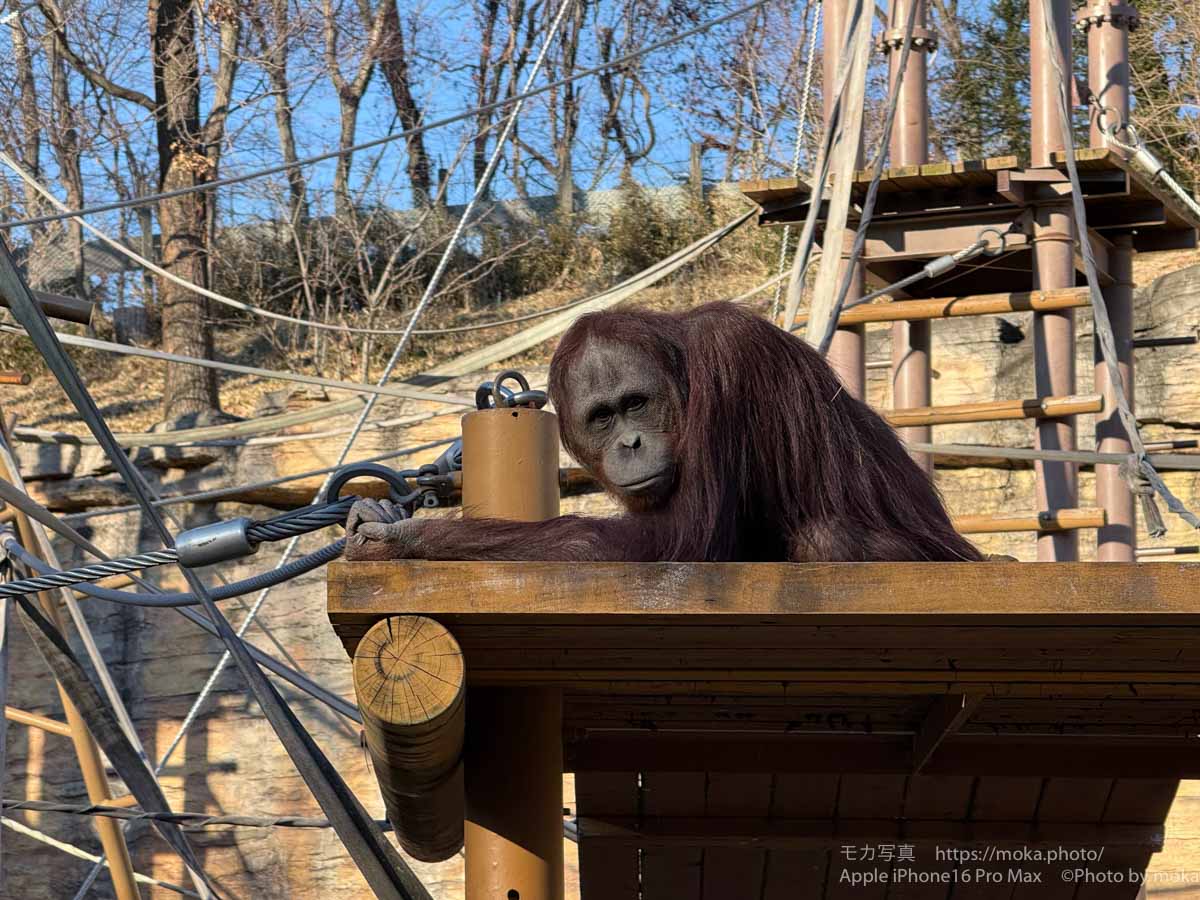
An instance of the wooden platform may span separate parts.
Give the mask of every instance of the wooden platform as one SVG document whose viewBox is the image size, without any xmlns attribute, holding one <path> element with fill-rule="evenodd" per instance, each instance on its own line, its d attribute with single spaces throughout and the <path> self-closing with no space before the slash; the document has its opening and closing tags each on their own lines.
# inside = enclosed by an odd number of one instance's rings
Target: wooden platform
<svg viewBox="0 0 1200 900">
<path fill-rule="evenodd" d="M 884 171 L 863 257 L 871 283 L 880 286 L 910 274 L 931 258 L 960 249 L 986 224 L 1004 229 L 1028 207 L 1053 199 L 1051 184 L 1028 181 L 1029 165 L 1014 155 L 895 168 Z M 1089 233 L 1103 283 L 1108 281 L 1106 259 L 1112 237 L 1131 234 L 1136 251 L 1194 248 L 1200 220 L 1163 187 L 1154 183 L 1117 153 L 1107 148 L 1078 148 L 1075 153 L 1088 215 Z M 998 260 L 979 259 L 972 265 L 987 265 L 977 277 L 962 266 L 941 279 L 924 282 L 911 296 L 941 296 L 952 278 L 956 294 L 1028 289 L 1031 269 L 1030 246 L 1020 235 L 1010 240 L 1010 253 Z M 800 223 L 806 216 L 812 186 L 798 177 L 745 181 L 738 186 L 746 197 L 761 207 L 760 225 Z M 856 173 L 855 200 L 861 202 L 873 173 L 865 170 Z M 1053 169 L 1065 173 L 1065 153 L 1056 153 Z M 1077 260 L 1078 284 L 1084 284 L 1081 257 Z M 856 208 L 852 204 L 850 223 L 857 221 Z"/>
<path fill-rule="evenodd" d="M 392 613 L 421 613 L 447 625 L 463 649 L 469 686 L 555 686 L 563 689 L 566 768 L 576 773 L 583 892 L 591 898 L 927 897 L 1136 897 L 1129 884 L 1065 884 L 1060 861 L 999 863 L 998 850 L 1105 847 L 1102 859 L 1071 864 L 1098 872 L 1143 868 L 1162 842 L 1162 825 L 1180 777 L 1200 777 L 1200 564 L 488 564 L 407 562 L 333 564 L 329 574 L 329 616 L 349 652 L 372 622 Z M 964 871 L 1000 872 L 1000 883 L 953 887 Z M 1041 886 L 1008 881 L 1008 869 L 1043 873 Z M 946 857 L 946 847 L 994 855 L 967 862 Z M 891 881 L 865 883 L 884 871 Z M 896 883 L 901 876 L 934 881 Z"/>
</svg>

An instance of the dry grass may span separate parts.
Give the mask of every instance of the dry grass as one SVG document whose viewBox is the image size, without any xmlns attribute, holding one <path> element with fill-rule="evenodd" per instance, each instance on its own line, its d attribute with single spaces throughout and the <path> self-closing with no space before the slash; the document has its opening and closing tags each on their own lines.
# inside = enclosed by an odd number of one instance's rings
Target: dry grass
<svg viewBox="0 0 1200 900">
<path fill-rule="evenodd" d="M 151 360 L 68 348 L 106 419 L 115 431 L 128 432 L 148 431 L 159 419 L 164 364 Z M 27 352 L 20 353 L 16 365 L 24 361 L 34 376 L 30 386 L 4 388 L 4 410 L 27 426 L 81 434 L 87 432 L 51 375 L 40 366 L 34 371 Z M 258 340 L 255 329 L 220 326 L 215 336 L 218 358 L 260 367 L 358 381 L 357 361 L 334 354 L 343 364 L 318 373 L 309 357 L 292 355 L 285 359 Z M 719 273 L 682 276 L 642 293 L 639 304 L 658 309 L 677 309 L 707 300 L 735 296 L 764 280 L 762 273 L 740 273 L 730 278 Z M 393 377 L 397 380 L 422 372 L 458 355 L 491 344 L 534 323 L 522 323 L 456 335 L 416 337 Z M 422 327 L 444 327 L 506 319 L 555 307 L 580 297 L 581 291 L 558 288 L 539 292 L 496 307 L 466 313 L 433 308 Z M 251 417 L 265 393 L 283 389 L 304 387 L 288 381 L 219 373 L 222 410 L 238 417 Z M 516 366 L 545 364 L 553 350 L 554 339 L 510 361 Z M 371 378 L 376 380 L 396 338 L 386 337 L 375 340 Z M 0 336 L 0 344 L 29 344 L 22 337 Z M 402 327 L 406 322 L 396 315 L 392 321 L 380 322 L 378 327 Z"/>
<path fill-rule="evenodd" d="M 163 364 L 149 360 L 70 349 L 113 430 L 134 432 L 148 430 L 158 421 Z M 763 282 L 770 274 L 758 259 L 750 264 L 703 265 L 640 294 L 637 303 L 648 308 L 668 310 L 685 308 L 709 300 L 735 297 Z M 318 373 L 307 356 L 291 354 L 286 359 L 258 339 L 259 331 L 227 322 L 216 334 L 218 357 L 263 367 L 358 381 L 358 362 L 354 356 L 333 354 L 341 363 Z M 24 425 L 77 433 L 85 430 L 51 376 L 42 370 L 27 387 L 5 387 L 4 406 L 7 416 L 15 414 Z M 483 347 L 528 327 L 528 322 L 475 332 L 416 338 L 394 375 L 398 380 L 422 372 L 458 355 Z M 434 306 L 421 324 L 425 327 L 446 327 L 506 319 L 558 306 L 588 293 L 581 289 L 551 288 L 493 307 L 466 311 Z M 239 417 L 252 417 L 264 393 L 300 386 L 284 381 L 220 373 L 222 410 Z M 1186 250 L 1141 255 L 1134 262 L 1135 281 L 1140 287 L 1167 273 L 1200 263 L 1200 251 Z M 545 365 L 555 343 L 553 339 L 506 362 L 517 367 Z M 371 378 L 377 378 L 395 338 L 376 339 Z M 770 288 L 750 301 L 755 308 L 764 309 L 771 303 Z M 378 327 L 402 327 L 406 321 L 397 313 Z M 20 338 L 3 336 L 0 346 L 24 341 Z"/>
</svg>

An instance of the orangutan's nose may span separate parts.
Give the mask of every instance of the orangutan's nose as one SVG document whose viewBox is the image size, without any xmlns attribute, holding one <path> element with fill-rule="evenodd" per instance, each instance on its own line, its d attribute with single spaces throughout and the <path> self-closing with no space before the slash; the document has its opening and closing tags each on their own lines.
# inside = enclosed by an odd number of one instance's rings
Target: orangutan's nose
<svg viewBox="0 0 1200 900">
<path fill-rule="evenodd" d="M 640 432 L 627 432 L 620 437 L 619 441 L 620 447 L 630 450 L 637 450 L 641 447 L 642 439 Z"/>
</svg>

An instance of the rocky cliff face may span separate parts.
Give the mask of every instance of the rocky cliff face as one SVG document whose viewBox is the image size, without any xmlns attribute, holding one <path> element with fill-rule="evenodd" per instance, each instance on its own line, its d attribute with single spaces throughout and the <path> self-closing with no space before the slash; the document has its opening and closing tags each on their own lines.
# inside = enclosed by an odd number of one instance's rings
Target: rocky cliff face
<svg viewBox="0 0 1200 900">
<path fill-rule="evenodd" d="M 232 667 L 222 672 L 193 726 L 163 770 L 163 785 L 174 808 L 217 812 L 321 814 Z M 161 757 L 222 653 L 218 643 L 171 611 L 123 608 L 86 601 L 85 610 L 152 759 Z M 367 897 L 368 892 L 331 830 L 236 829 L 207 831 L 193 836 L 205 866 L 226 896 L 264 898 Z M 934 328 L 935 404 L 1033 396 L 1032 338 L 1028 316 L 947 320 Z M 257 440 L 239 448 L 196 448 L 171 459 L 144 450 L 138 456 L 166 494 L 287 476 L 334 463 L 351 420 L 344 417 L 294 428 L 295 432 L 336 432 L 306 441 Z M 248 633 L 249 639 L 343 696 L 352 696 L 349 661 L 325 618 L 323 579 L 318 572 L 275 589 Z M 1138 350 L 1137 405 L 1150 441 L 1200 437 L 1200 347 Z M 129 501 L 95 448 L 22 443 L 21 464 L 38 498 L 62 512 Z M 15 724 L 11 727 L 3 796 L 87 802 L 69 740 Z M 975 466 L 938 469 L 938 483 L 953 513 L 1034 512 L 1033 472 L 1028 466 Z M 91 865 L 8 829 L 4 831 L 5 898 L 70 898 Z M 383 813 L 359 731 L 310 699 L 284 689 L 297 714 L 373 814 Z M 1141 292 L 1138 303 L 1138 336 L 1194 335 L 1200 322 L 1199 266 L 1164 276 Z M 10 705 L 58 717 L 60 712 L 51 680 L 19 625 L 11 630 Z M 367 431 L 357 444 L 354 459 L 440 440 L 457 434 L 457 414 Z M 938 427 L 935 441 L 1030 447 L 1033 428 L 1027 421 Z M 186 877 L 167 846 L 143 826 L 128 831 L 137 871 L 183 885 Z M 141 517 L 133 513 L 87 520 L 89 537 L 116 555 L 136 551 L 144 539 Z M 89 821 L 51 814 L 19 813 L 12 818 L 94 853 L 101 852 Z M 461 897 L 462 857 L 436 866 L 413 864 L 436 898 Z M 318 488 L 320 476 L 238 496 L 241 503 L 295 504 Z M 1079 393 L 1092 390 L 1091 315 L 1079 312 Z M 1032 559 L 1033 535 L 980 536 L 982 549 Z M 250 507 L 228 503 L 175 508 L 188 525 L 238 513 Z M 278 544 L 241 565 L 208 573 L 208 580 L 241 578 L 275 563 Z M 1200 509 L 1200 475 L 1171 471 L 1166 482 L 1193 509 Z M 1167 848 L 1198 830 L 1189 817 L 1195 802 L 1184 796 Z M 590 495 L 563 499 L 564 511 L 604 512 L 611 508 L 603 497 Z M 890 406 L 886 372 L 871 373 L 869 400 L 880 409 Z M 1171 531 L 1160 545 L 1196 543 L 1196 536 L 1182 522 L 1166 514 Z M 888 330 L 871 330 L 869 359 L 886 359 Z M 224 605 L 235 626 L 245 617 L 253 596 Z M 1081 475 L 1081 506 L 1094 503 L 1091 473 Z M 297 408 L 326 401 L 299 394 L 276 404 Z M 433 446 L 395 465 L 430 462 L 441 450 Z M 1080 419 L 1080 447 L 1092 447 L 1090 418 Z M 416 411 L 390 405 L 381 418 L 412 418 Z M 1085 560 L 1093 556 L 1092 532 L 1083 532 L 1080 543 Z M 575 880 L 574 845 L 568 844 L 568 882 Z M 307 537 L 301 548 L 315 549 L 327 535 Z M 111 896 L 106 875 L 101 877 L 95 895 Z M 164 889 L 146 890 L 146 896 L 174 896 Z M 535 382 L 545 373 L 525 365 Z"/>
</svg>

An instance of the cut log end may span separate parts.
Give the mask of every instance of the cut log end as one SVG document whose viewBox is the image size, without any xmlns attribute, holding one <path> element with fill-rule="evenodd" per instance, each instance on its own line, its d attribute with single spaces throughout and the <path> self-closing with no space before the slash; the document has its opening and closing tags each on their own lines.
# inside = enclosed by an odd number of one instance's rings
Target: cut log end
<svg viewBox="0 0 1200 900">
<path fill-rule="evenodd" d="M 353 670 L 355 690 L 362 713 L 383 728 L 436 725 L 440 719 L 453 715 L 455 707 L 462 702 L 465 674 L 462 652 L 452 635 L 439 623 L 423 616 L 397 616 L 381 620 L 367 632 L 355 652 Z"/>
<path fill-rule="evenodd" d="M 354 683 L 367 744 L 387 813 L 402 849 L 421 861 L 442 861 L 454 855 L 463 845 L 464 804 L 462 758 L 465 722 L 465 671 L 462 650 L 444 625 L 423 616 L 395 616 L 381 620 L 369 629 L 355 651 L 353 666 Z"/>
</svg>

